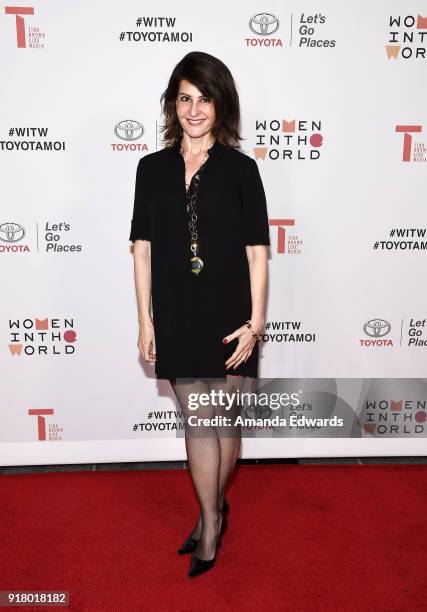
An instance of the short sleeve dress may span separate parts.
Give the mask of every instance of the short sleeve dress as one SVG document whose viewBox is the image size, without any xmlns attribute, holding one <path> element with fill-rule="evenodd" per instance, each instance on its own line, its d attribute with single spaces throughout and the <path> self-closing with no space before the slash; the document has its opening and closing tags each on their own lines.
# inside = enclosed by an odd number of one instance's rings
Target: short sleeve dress
<svg viewBox="0 0 427 612">
<path fill-rule="evenodd" d="M 245 245 L 270 245 L 266 197 L 256 161 L 233 147 L 225 146 L 216 140 L 211 148 L 200 177 L 197 202 L 198 253 L 204 264 L 198 275 L 191 271 L 191 257 L 185 182 L 185 163 L 178 144 L 149 154 L 139 160 L 136 175 L 134 204 L 129 241 L 146 240 L 151 242 L 152 311 L 156 348 L 155 374 L 157 378 L 224 378 L 229 374 L 238 374 L 256 378 L 258 374 L 259 343 L 256 343 L 248 360 L 237 367 L 226 368 L 225 362 L 235 350 L 238 340 L 223 344 L 223 338 L 244 324 L 251 316 L 251 291 L 249 267 Z"/>
</svg>

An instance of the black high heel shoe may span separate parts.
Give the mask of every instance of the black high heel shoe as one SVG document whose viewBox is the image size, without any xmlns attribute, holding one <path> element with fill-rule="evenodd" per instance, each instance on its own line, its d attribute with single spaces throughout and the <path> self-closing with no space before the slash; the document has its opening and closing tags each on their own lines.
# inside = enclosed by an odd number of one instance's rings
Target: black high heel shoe
<svg viewBox="0 0 427 612">
<path fill-rule="evenodd" d="M 193 554 L 191 560 L 190 568 L 187 575 L 192 577 L 198 575 L 207 571 L 213 567 L 216 559 L 217 552 L 221 544 L 221 539 L 224 532 L 227 526 L 227 515 L 223 513 L 221 528 L 217 536 L 215 548 L 215 553 L 213 558 L 208 560 L 204 560 L 197 557 Z"/>
<path fill-rule="evenodd" d="M 195 549 L 197 545 L 198 540 L 190 536 L 183 543 L 181 547 L 177 552 L 180 554 L 185 554 L 192 553 Z M 224 518 L 229 511 L 229 505 L 226 499 L 224 499 L 223 506 L 223 522 Z"/>
</svg>

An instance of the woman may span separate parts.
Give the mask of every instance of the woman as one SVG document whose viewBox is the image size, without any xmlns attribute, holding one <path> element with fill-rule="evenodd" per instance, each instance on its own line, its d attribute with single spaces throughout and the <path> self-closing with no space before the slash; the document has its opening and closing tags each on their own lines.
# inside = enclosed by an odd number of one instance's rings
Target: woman
<svg viewBox="0 0 427 612">
<path fill-rule="evenodd" d="M 133 243 L 135 285 L 138 305 L 139 329 L 138 346 L 146 362 L 154 363 L 156 376 L 170 381 L 184 417 L 186 450 L 192 479 L 200 506 L 198 521 L 178 552 L 182 554 L 192 552 L 189 575 L 194 576 L 211 568 L 227 522 L 226 517 L 229 507 L 225 498 L 225 488 L 237 460 L 241 438 L 240 425 L 232 425 L 238 412 L 237 400 L 229 408 L 216 401 L 192 411 L 188 402 L 191 393 L 236 392 L 242 388 L 246 376 L 258 377 L 258 341 L 264 325 L 267 282 L 267 247 L 270 243 L 265 194 L 256 161 L 238 150 L 240 115 L 238 94 L 230 70 L 218 59 L 203 52 L 193 52 L 186 55 L 175 67 L 161 99 L 165 122 L 163 127 L 165 147 L 142 158 L 138 163 L 130 238 Z M 189 416 L 208 418 L 216 415 L 229 417 L 229 424 L 216 427 L 207 423 L 191 425 Z"/>
</svg>

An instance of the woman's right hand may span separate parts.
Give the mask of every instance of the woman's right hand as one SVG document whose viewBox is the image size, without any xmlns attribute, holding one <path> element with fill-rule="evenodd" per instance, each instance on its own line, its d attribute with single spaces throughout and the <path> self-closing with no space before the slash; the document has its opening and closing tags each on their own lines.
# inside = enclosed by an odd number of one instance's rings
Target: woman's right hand
<svg viewBox="0 0 427 612">
<path fill-rule="evenodd" d="M 156 360 L 156 356 L 155 337 L 153 324 L 151 318 L 149 321 L 140 324 L 139 328 L 138 347 L 143 357 L 147 362 L 154 363 Z"/>
</svg>

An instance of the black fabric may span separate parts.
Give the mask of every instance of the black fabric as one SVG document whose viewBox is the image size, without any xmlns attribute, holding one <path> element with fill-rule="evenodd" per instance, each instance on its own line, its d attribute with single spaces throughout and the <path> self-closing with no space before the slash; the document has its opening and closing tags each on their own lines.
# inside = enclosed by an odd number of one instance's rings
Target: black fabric
<svg viewBox="0 0 427 612">
<path fill-rule="evenodd" d="M 155 373 L 158 378 L 192 377 L 199 378 L 223 378 L 228 373 L 258 377 L 258 342 L 246 363 L 241 364 L 235 369 L 227 370 L 224 363 L 237 347 L 237 338 L 225 346 L 221 339 L 235 330 L 251 317 L 251 301 L 249 267 L 244 245 L 270 244 L 267 210 L 265 194 L 257 163 L 250 157 L 236 149 L 225 146 L 216 141 L 211 148 L 199 185 L 197 210 L 198 214 L 199 255 L 203 260 L 204 266 L 198 276 L 190 271 L 190 237 L 186 207 L 185 164 L 178 145 L 149 154 L 140 160 L 137 168 L 133 214 L 129 239 L 133 242 L 138 239 L 151 241 L 152 302 L 156 349 Z"/>
</svg>

